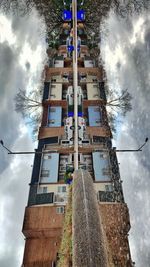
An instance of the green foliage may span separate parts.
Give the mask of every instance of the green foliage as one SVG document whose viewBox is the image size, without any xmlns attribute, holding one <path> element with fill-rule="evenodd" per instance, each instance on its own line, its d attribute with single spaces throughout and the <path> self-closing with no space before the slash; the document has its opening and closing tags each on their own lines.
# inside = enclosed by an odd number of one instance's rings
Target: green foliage
<svg viewBox="0 0 150 267">
<path fill-rule="evenodd" d="M 61 245 L 59 252 L 59 260 L 57 264 L 57 267 L 67 267 L 71 266 L 69 265 L 72 260 L 72 186 L 69 186 L 68 199 L 68 203 L 67 203 L 65 216 L 63 229 L 63 233 Z"/>
</svg>

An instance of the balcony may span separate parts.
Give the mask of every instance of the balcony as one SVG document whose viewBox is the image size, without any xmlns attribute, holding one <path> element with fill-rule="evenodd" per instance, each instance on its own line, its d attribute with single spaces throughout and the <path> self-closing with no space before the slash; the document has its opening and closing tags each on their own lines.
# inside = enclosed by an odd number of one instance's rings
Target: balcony
<svg viewBox="0 0 150 267">
<path fill-rule="evenodd" d="M 104 100 L 104 101 L 108 100 L 106 98 L 105 88 L 104 87 L 104 82 L 99 82 L 100 96 L 100 98 Z"/>
<path fill-rule="evenodd" d="M 117 179 L 120 179 L 119 169 L 118 162 L 116 154 L 116 152 L 112 150 L 111 149 L 109 153 L 110 159 L 110 160 L 112 167 L 112 172 L 115 178 L 115 175 Z"/>
<path fill-rule="evenodd" d="M 114 192 L 104 191 L 99 191 L 98 194 L 98 200 L 101 202 L 114 202 L 115 198 L 114 197 Z"/>
<path fill-rule="evenodd" d="M 37 194 L 36 197 L 36 204 L 35 202 L 36 205 L 47 204 L 53 203 L 53 201 L 54 193 L 44 193 L 40 194 Z"/>
<path fill-rule="evenodd" d="M 73 71 L 74 70 L 70 67 L 64 68 L 49 68 L 47 65 L 45 68 L 45 80 L 46 82 L 50 81 L 52 76 L 61 75 L 63 76 L 64 75 L 67 73 L 68 75 L 72 75 Z M 82 76 L 87 74 L 90 75 L 97 76 L 99 80 L 100 79 L 103 79 L 103 70 L 102 68 L 90 67 L 82 68 L 84 67 L 79 67 L 78 70 L 78 72 L 82 74 Z"/>
</svg>

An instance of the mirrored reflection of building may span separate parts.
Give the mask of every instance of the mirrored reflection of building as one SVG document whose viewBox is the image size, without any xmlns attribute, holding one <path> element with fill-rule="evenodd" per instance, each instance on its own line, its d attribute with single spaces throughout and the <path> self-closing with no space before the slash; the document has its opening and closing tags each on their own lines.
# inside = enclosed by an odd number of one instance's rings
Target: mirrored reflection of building
<svg viewBox="0 0 150 267">
<path fill-rule="evenodd" d="M 34 162 L 30 186 L 28 203 L 25 212 L 23 227 L 23 233 L 25 237 L 25 246 L 23 262 L 23 267 L 53 267 L 57 265 L 58 254 L 62 236 L 62 231 L 65 213 L 69 185 L 65 183 L 64 178 L 67 169 L 74 167 L 74 90 L 78 91 L 78 146 L 79 150 L 78 159 L 79 169 L 83 169 L 88 171 L 92 177 L 95 191 L 104 229 L 112 259 L 113 266 L 120 267 L 126 267 L 133 266 L 131 258 L 128 240 L 128 233 L 130 229 L 130 225 L 128 209 L 124 199 L 122 188 L 122 182 L 120 178 L 118 163 L 115 150 L 112 147 L 112 134 L 108 123 L 106 105 L 105 83 L 106 79 L 102 65 L 97 67 L 94 60 L 91 56 L 84 25 L 85 20 L 78 20 L 78 35 L 80 38 L 78 53 L 78 88 L 73 88 L 73 72 L 72 51 L 71 28 L 72 24 L 70 18 L 63 21 L 57 53 L 53 58 L 49 58 L 49 63 L 45 72 L 45 81 L 43 87 L 43 114 L 38 137 L 39 138 L 37 151 L 42 153 L 35 154 Z"/>
</svg>

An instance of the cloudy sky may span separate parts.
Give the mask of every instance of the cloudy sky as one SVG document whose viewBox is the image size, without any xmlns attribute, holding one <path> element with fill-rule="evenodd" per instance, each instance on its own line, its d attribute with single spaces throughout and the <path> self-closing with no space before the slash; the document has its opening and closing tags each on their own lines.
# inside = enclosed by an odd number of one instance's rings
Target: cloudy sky
<svg viewBox="0 0 150 267">
<path fill-rule="evenodd" d="M 30 136 L 31 131 L 24 123 L 20 115 L 15 112 L 14 107 L 14 97 L 18 89 L 19 88 L 29 90 L 30 92 L 31 88 L 36 89 L 40 82 L 41 73 L 43 69 L 43 63 L 46 57 L 45 50 L 46 52 L 45 33 L 45 27 L 35 11 L 33 10 L 32 15 L 20 18 L 9 15 L 5 16 L 0 12 L 0 99 L 0 139 L 4 140 L 6 146 L 7 146 L 14 151 L 32 151 L 37 146 L 32 141 L 31 134 Z M 1 146 L 0 151 L 0 234 L 1 238 L 0 247 L 0 267 L 17 267 L 21 266 L 23 253 L 24 239 L 21 233 L 24 212 L 24 208 L 27 202 L 28 191 L 29 189 L 28 185 L 30 181 L 33 161 L 32 156 L 10 156 Z"/>
<path fill-rule="evenodd" d="M 129 17 L 126 19 L 121 19 L 111 12 L 107 20 L 105 20 L 102 30 L 101 50 L 103 59 L 105 62 L 109 86 L 118 90 L 121 88 L 126 89 L 126 87 L 133 96 L 132 105 L 133 109 L 124 119 L 122 124 L 119 125 L 119 130 L 114 145 L 121 149 L 131 149 L 138 148 L 144 141 L 146 137 L 150 137 L 150 63 L 150 12 L 146 11 L 137 16 Z M 142 152 L 124 154 L 118 153 L 125 197 L 125 199 L 129 207 L 131 222 L 130 240 L 132 257 L 135 262 L 137 267 L 150 267 L 150 231 L 150 175 L 149 177 L 150 166 L 149 162 L 150 156 L 150 143 L 147 143 Z"/>
</svg>

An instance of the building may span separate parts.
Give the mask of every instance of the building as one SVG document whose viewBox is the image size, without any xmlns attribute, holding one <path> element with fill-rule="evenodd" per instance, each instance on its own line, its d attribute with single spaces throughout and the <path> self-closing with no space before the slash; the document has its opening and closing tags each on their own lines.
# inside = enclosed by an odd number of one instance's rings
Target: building
<svg viewBox="0 0 150 267">
<path fill-rule="evenodd" d="M 48 267 L 57 266 L 58 254 L 62 237 L 62 232 L 66 206 L 67 202 L 67 194 L 69 185 L 64 182 L 64 177 L 68 168 L 73 170 L 74 164 L 75 123 L 74 102 L 75 90 L 77 90 L 78 120 L 78 168 L 87 170 L 93 179 L 94 187 L 107 241 L 112 258 L 113 266 L 120 267 L 128 267 L 133 266 L 131 258 L 128 240 L 128 234 L 130 227 L 129 215 L 127 206 L 124 199 L 116 154 L 111 142 L 112 134 L 108 123 L 106 107 L 105 80 L 106 80 L 105 73 L 102 66 L 97 67 L 94 61 L 91 57 L 87 42 L 87 38 L 84 26 L 85 17 L 78 16 L 77 26 L 78 40 L 77 54 L 78 62 L 78 85 L 76 89 L 74 87 L 73 78 L 73 54 L 74 49 L 72 39 L 72 21 L 70 17 L 65 17 L 62 26 L 60 41 L 60 45 L 54 58 L 49 58 L 49 64 L 45 69 L 45 81 L 43 91 L 43 115 L 39 132 L 37 153 L 35 155 L 30 187 L 28 203 L 25 212 L 23 227 L 23 233 L 26 238 L 23 262 L 23 267 Z"/>
</svg>

